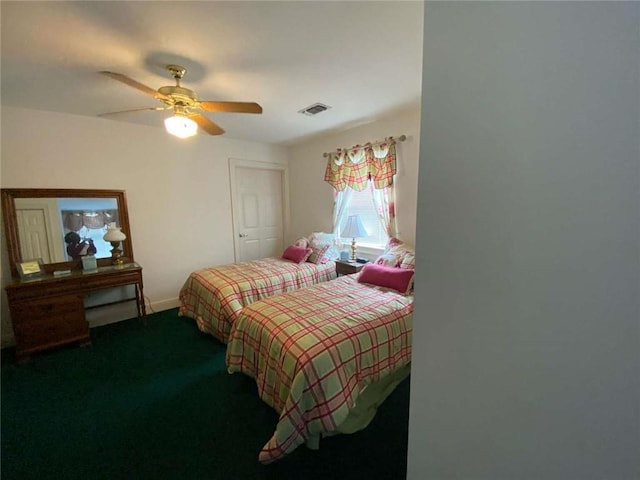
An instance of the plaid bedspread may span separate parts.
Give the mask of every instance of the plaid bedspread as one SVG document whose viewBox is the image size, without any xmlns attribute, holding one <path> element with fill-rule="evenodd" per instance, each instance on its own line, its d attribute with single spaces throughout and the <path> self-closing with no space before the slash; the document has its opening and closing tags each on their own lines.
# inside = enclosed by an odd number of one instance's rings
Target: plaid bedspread
<svg viewBox="0 0 640 480">
<path fill-rule="evenodd" d="M 315 435 L 335 431 L 348 415 L 365 386 L 408 364 L 411 359 L 411 345 L 413 298 L 356 282 L 357 275 L 348 275 L 315 286 L 262 300 L 245 308 L 237 318 L 230 334 L 226 356 L 229 373 L 242 372 L 255 378 L 260 397 L 280 414 L 276 430 L 259 455 L 259 462 L 269 463 L 282 457 Z"/>
<path fill-rule="evenodd" d="M 192 272 L 181 289 L 179 296 L 180 300 L 179 315 L 195 319 L 200 330 L 216 337 L 222 342 L 226 342 L 233 323 L 242 308 L 258 300 L 277 294 L 305 287 L 336 278 L 335 263 L 316 264 L 305 262 L 298 264 L 279 258 L 266 258 L 258 260 L 203 269 Z"/>
</svg>

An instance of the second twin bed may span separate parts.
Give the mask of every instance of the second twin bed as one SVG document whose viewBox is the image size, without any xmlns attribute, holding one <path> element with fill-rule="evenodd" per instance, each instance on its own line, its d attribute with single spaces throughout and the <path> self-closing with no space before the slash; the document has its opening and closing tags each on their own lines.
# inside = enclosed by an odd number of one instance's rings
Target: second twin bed
<svg viewBox="0 0 640 480">
<path fill-rule="evenodd" d="M 342 433 L 353 433 L 366 427 L 373 418 L 379 405 L 410 372 L 413 302 L 412 286 L 415 257 L 412 251 L 397 246 L 378 258 L 381 264 L 367 264 L 359 273 L 336 278 L 334 260 L 323 263 L 293 262 L 285 259 L 271 258 L 195 271 L 189 276 L 180 293 L 181 304 L 179 314 L 194 318 L 199 329 L 227 344 L 226 363 L 230 373 L 242 373 L 255 379 L 259 396 L 280 415 L 274 432 L 259 454 L 259 462 L 269 463 L 282 458 L 304 443 L 311 448 L 318 448 L 321 437 Z"/>
</svg>

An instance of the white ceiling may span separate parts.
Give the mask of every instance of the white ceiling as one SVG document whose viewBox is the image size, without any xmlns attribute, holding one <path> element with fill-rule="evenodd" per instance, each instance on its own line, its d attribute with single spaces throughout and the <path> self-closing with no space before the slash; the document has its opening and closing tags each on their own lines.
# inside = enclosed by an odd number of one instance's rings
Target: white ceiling
<svg viewBox="0 0 640 480">
<path fill-rule="evenodd" d="M 97 72 L 105 70 L 121 73 L 155 89 L 164 85 L 175 85 L 164 65 L 174 63 L 188 68 L 182 85 L 195 91 L 201 100 L 254 101 L 263 106 L 263 115 L 207 112 L 207 116 L 226 130 L 225 137 L 289 145 L 319 134 L 368 122 L 418 104 L 421 92 L 423 2 L 391 1 L 308 1 L 278 2 L 104 1 L 38 2 L 1 1 L 1 100 L 4 105 L 89 116 L 126 109 L 161 106 L 159 101 Z M 108 120 L 163 126 L 164 111 L 121 114 Z M 333 108 L 311 117 L 296 112 L 318 101 Z"/>
</svg>

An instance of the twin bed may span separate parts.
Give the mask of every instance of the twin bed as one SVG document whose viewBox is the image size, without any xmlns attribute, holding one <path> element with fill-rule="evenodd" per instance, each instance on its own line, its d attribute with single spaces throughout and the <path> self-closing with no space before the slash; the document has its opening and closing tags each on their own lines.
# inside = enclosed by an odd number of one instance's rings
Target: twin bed
<svg viewBox="0 0 640 480">
<path fill-rule="evenodd" d="M 313 448 L 317 447 L 320 437 L 337 433 L 351 433 L 366 427 L 374 415 L 377 407 L 408 373 L 411 359 L 411 343 L 413 298 L 388 289 L 380 289 L 357 281 L 358 274 L 339 277 L 338 279 L 256 302 L 242 310 L 233 327 L 227 347 L 226 361 L 230 372 L 241 372 L 255 379 L 261 399 L 277 411 L 280 416 L 275 432 L 259 454 L 259 460 L 264 463 L 275 461 L 304 443 Z"/>
<path fill-rule="evenodd" d="M 226 343 L 233 324 L 242 308 L 258 300 L 336 278 L 334 261 L 316 264 L 308 262 L 296 263 L 280 258 L 271 257 L 264 259 L 197 270 L 191 273 L 180 292 L 180 302 L 179 315 L 195 319 L 199 330 L 212 335 L 222 342 Z"/>
<path fill-rule="evenodd" d="M 378 406 L 410 372 L 413 299 L 412 294 L 359 281 L 364 272 L 335 278 L 335 263 L 315 264 L 299 264 L 271 258 L 257 261 L 195 271 L 189 276 L 180 294 L 180 314 L 195 319 L 199 328 L 227 344 L 226 362 L 230 373 L 240 372 L 255 379 L 260 398 L 280 415 L 276 430 L 259 454 L 259 462 L 269 463 L 282 458 L 303 443 L 312 448 L 318 448 L 320 437 L 341 433 L 352 433 L 366 427 L 374 416 Z"/>
</svg>

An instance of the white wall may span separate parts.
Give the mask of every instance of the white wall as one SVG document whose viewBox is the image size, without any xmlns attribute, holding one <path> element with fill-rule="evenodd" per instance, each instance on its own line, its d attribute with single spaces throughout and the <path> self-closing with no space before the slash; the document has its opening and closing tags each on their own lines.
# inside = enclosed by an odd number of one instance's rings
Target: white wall
<svg viewBox="0 0 640 480">
<path fill-rule="evenodd" d="M 184 142 L 166 134 L 163 129 L 102 119 L 6 107 L 2 107 L 1 180 L 2 188 L 85 188 L 126 190 L 135 260 L 142 265 L 146 296 L 156 311 L 176 306 L 179 289 L 191 271 L 201 267 L 232 262 L 234 260 L 228 158 L 285 163 L 289 161 L 287 148 L 217 137 L 199 135 Z M 12 338 L 6 304 L 6 295 L 2 292 L 2 346 L 12 342 Z M 8 280 L 6 254 L 3 250 L 3 286 Z M 131 310 L 121 314 L 128 319 L 135 310 L 135 304 Z"/>
<path fill-rule="evenodd" d="M 565 480 L 590 479 L 627 480 L 640 476 L 639 303 L 640 55 L 640 3 L 630 2 L 426 2 L 424 26 L 423 105 L 419 184 L 417 266 L 408 468 L 409 479 Z"/>
<path fill-rule="evenodd" d="M 399 237 L 408 243 L 415 244 L 415 230 L 417 195 L 417 180 L 420 125 L 420 108 L 415 107 L 369 123 L 340 132 L 328 134 L 291 147 L 290 154 L 291 229 L 292 241 L 299 236 L 305 236 L 314 231 L 332 231 L 333 188 L 323 180 L 327 162 L 322 153 L 334 151 L 338 148 L 346 148 L 359 144 L 381 140 L 389 136 L 398 137 L 404 133 L 407 137 L 407 141 L 397 143 L 396 210 Z"/>
</svg>

